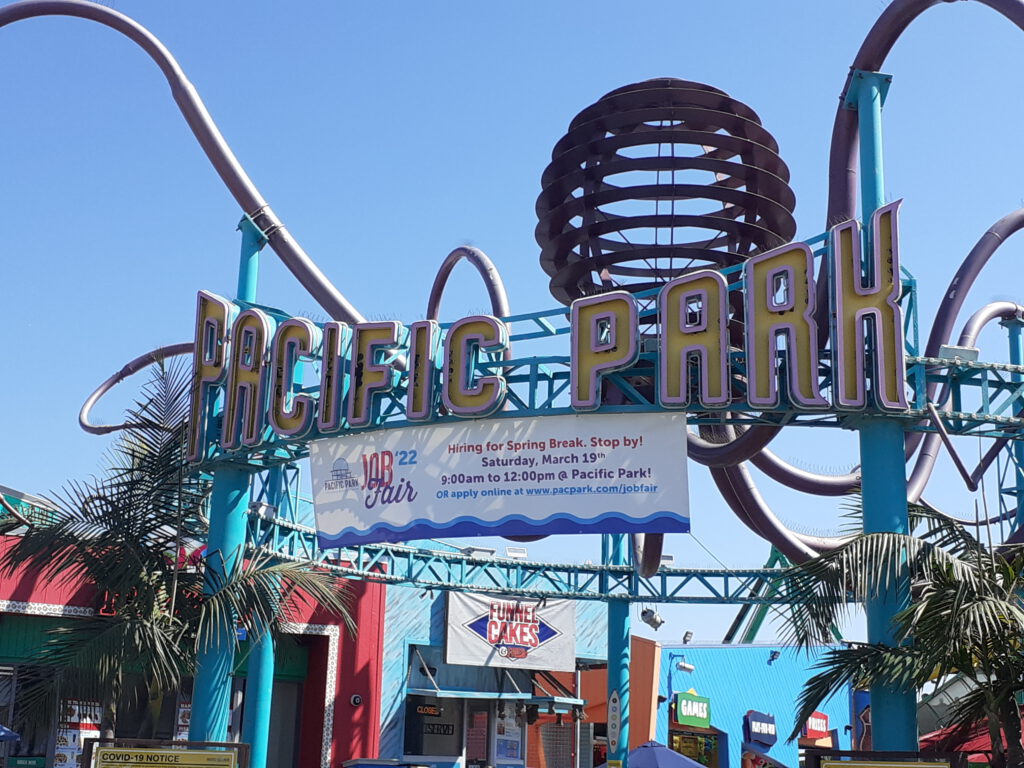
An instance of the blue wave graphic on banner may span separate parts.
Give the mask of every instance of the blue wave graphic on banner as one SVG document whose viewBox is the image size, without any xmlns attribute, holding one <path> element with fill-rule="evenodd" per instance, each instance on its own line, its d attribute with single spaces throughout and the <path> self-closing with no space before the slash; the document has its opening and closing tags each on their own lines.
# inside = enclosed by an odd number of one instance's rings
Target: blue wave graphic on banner
<svg viewBox="0 0 1024 768">
<path fill-rule="evenodd" d="M 419 519 L 400 527 L 381 522 L 364 529 L 347 528 L 331 536 L 318 531 L 318 542 L 321 549 L 327 549 L 373 543 L 397 543 L 422 538 L 496 535 L 499 527 L 501 535 L 531 535 L 601 533 L 686 533 L 690 531 L 689 517 L 668 510 L 660 510 L 642 518 L 611 511 L 593 518 L 582 518 L 564 513 L 558 513 L 542 519 L 532 518 L 519 514 L 511 515 L 492 521 L 483 521 L 477 518 L 465 516 L 442 522 Z"/>
</svg>

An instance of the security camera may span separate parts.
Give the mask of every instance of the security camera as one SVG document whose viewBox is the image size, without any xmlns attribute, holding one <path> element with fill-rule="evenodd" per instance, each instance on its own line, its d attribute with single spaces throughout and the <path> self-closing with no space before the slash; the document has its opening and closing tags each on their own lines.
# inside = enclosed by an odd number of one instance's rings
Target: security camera
<svg viewBox="0 0 1024 768">
<path fill-rule="evenodd" d="M 664 620 L 657 611 L 649 608 L 646 608 L 641 611 L 640 617 L 643 622 L 656 630 L 660 628 L 660 626 L 664 624 Z"/>
<path fill-rule="evenodd" d="M 357 707 L 361 705 L 363 701 L 362 696 L 358 694 L 353 694 L 350 698 L 350 702 L 353 707 Z"/>
<path fill-rule="evenodd" d="M 688 673 L 694 672 L 695 666 L 683 660 L 684 661 L 679 661 L 676 665 L 677 670 Z"/>
</svg>

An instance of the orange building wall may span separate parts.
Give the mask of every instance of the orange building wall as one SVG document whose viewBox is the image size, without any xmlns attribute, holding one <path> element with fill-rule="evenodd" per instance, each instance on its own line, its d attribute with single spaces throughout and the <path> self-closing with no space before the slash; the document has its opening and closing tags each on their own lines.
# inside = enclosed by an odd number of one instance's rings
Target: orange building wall
<svg viewBox="0 0 1024 768">
<path fill-rule="evenodd" d="M 660 644 L 650 639 L 632 636 L 631 643 L 629 726 L 629 750 L 655 738 L 657 710 L 658 681 L 660 674 Z M 589 722 L 607 723 L 607 670 L 602 669 L 582 672 L 580 697 L 588 701 L 585 709 Z"/>
</svg>

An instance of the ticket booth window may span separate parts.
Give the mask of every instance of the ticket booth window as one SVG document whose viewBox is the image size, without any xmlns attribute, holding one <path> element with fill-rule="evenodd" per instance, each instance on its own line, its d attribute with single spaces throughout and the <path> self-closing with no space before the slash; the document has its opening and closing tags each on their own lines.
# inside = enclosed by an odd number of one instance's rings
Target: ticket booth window
<svg viewBox="0 0 1024 768">
<path fill-rule="evenodd" d="M 459 700 L 419 696 L 408 696 L 407 701 L 405 723 L 405 754 L 420 756 L 463 756 L 463 702 Z"/>
</svg>

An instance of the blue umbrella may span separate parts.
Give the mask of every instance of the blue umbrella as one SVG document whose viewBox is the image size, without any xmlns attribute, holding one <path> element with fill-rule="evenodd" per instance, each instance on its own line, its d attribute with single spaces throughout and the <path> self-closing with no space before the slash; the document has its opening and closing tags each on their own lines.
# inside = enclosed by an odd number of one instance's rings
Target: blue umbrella
<svg viewBox="0 0 1024 768">
<path fill-rule="evenodd" d="M 655 741 L 650 741 L 639 746 L 628 753 L 627 763 L 630 768 L 707 768 L 701 764 Z M 599 768 L 607 768 L 606 762 Z"/>
<path fill-rule="evenodd" d="M 8 728 L 0 724 L 0 742 L 16 742 L 20 740 L 20 735 Z"/>
</svg>

